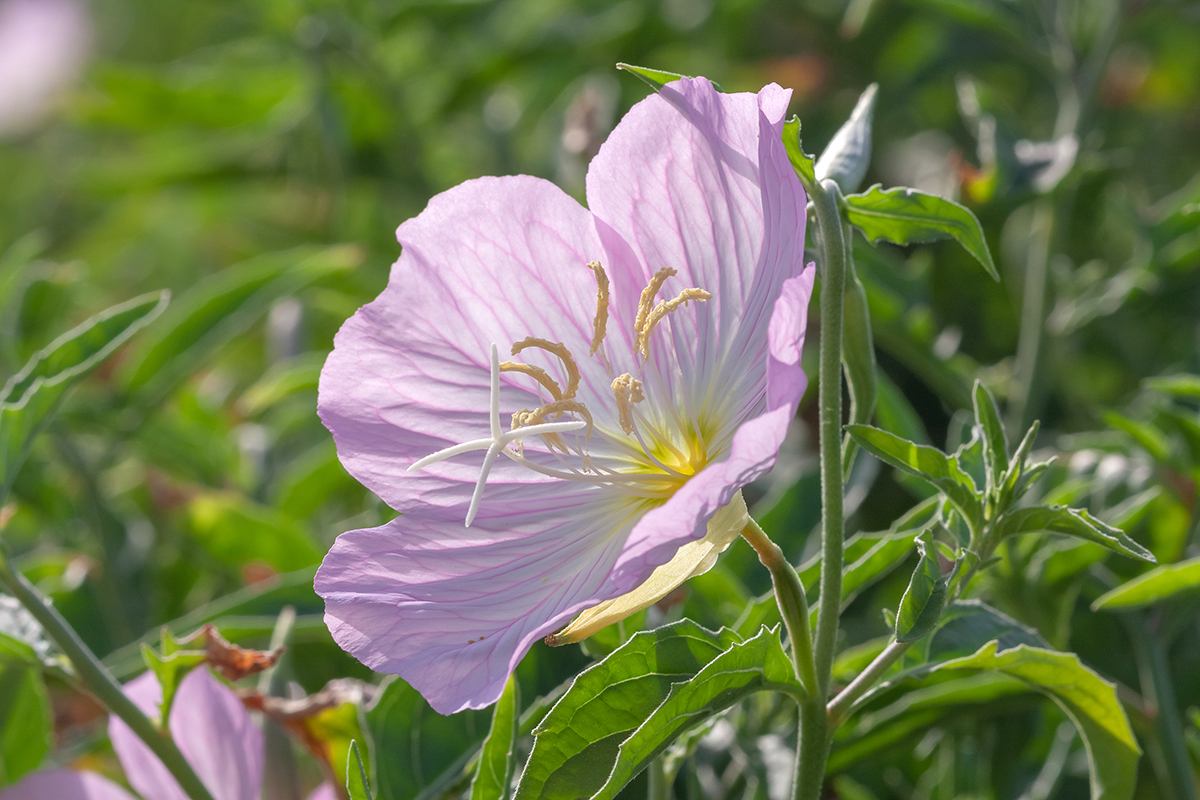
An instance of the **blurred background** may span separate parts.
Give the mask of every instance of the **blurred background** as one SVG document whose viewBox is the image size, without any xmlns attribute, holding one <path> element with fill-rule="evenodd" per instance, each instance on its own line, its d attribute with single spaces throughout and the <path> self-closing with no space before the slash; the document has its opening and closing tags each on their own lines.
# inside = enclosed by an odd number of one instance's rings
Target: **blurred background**
<svg viewBox="0 0 1200 800">
<path fill-rule="evenodd" d="M 168 621 L 180 632 L 214 618 L 232 640 L 265 645 L 285 604 L 298 609 L 290 672 L 309 693 L 336 676 L 373 677 L 328 640 L 310 575 L 337 533 L 386 521 L 393 513 L 346 475 L 315 412 L 318 373 L 340 323 L 382 290 L 399 251 L 393 230 L 437 193 L 476 175 L 526 173 L 549 178 L 582 200 L 586 165 L 621 115 L 651 89 L 614 65 L 623 62 L 711 78 L 728 91 L 754 91 L 770 81 L 791 89 L 806 151 L 819 153 L 870 82 L 879 82 L 870 184 L 909 185 L 962 202 L 978 214 L 1004 279 L 996 284 L 954 243 L 904 249 L 856 241 L 856 263 L 870 300 L 880 372 L 878 424 L 919 440 L 955 447 L 962 439 L 973 379 L 980 376 L 1005 405 L 1012 439 L 1040 418 L 1039 447 L 1059 458 L 1044 493 L 1103 513 L 1134 497 L 1138 535 L 1164 562 L 1194 555 L 1200 436 L 1194 393 L 1153 379 L 1200 370 L 1200 6 L 1184 0 L 279 0 L 0 0 L 0 379 L 7 379 L 38 349 L 99 310 L 151 290 L 171 289 L 171 307 L 78 390 L 24 467 L 3 517 L 6 548 L 122 679 L 142 669 L 136 642 Z M 881 743 L 854 785 L 886 796 L 1012 796 L 1054 746 L 1057 716 L 1034 703 L 979 731 L 979 719 L 912 726 L 926 749 L 891 757 Z M 1103 588 L 1095 555 L 1047 573 L 1045 552 L 995 578 L 988 597 L 1059 647 L 1076 649 L 1102 673 L 1146 693 L 1120 621 L 1080 614 Z M 810 395 L 779 469 L 753 491 L 757 515 L 798 563 L 819 513 L 814 460 L 815 403 Z M 673 610 L 710 626 L 737 619 L 742 605 L 770 583 L 741 544 Z M 380 779 L 393 797 L 415 796 L 487 730 L 487 714 L 436 721 L 412 764 Z M 923 495 L 863 456 L 851 481 L 852 530 L 884 529 Z M 556 685 L 603 648 L 536 649 L 520 671 L 529 698 Z M 51 683 L 59 743 L 78 756 L 96 748 L 95 709 Z M 1172 642 L 1180 714 L 1200 702 L 1194 606 L 1184 607 Z M 887 633 L 877 606 L 896 603 L 907 581 L 903 568 L 847 611 L 848 645 Z M 928 777 L 947 735 L 961 773 L 957 790 Z M 1173 796 L 1153 757 L 1144 761 L 1146 796 Z M 1086 796 L 1086 778 L 1066 762 L 1065 796 Z M 995 742 L 1022 735 L 1005 779 Z M 746 762 L 767 768 L 771 746 L 751 742 Z M 399 728 L 421 727 L 419 705 L 411 700 Z M 765 716 L 753 736 L 776 735 Z"/>
</svg>

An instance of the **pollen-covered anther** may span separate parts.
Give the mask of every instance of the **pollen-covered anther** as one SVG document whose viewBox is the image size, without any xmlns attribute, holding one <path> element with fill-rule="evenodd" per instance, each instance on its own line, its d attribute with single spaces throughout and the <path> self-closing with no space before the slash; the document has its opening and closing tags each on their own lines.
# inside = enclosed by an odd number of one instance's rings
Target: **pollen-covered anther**
<svg viewBox="0 0 1200 800">
<path fill-rule="evenodd" d="M 533 378 L 546 389 L 556 401 L 563 399 L 563 391 L 556 381 L 544 370 L 534 365 L 510 361 L 505 361 L 499 363 L 499 371 L 504 372 L 516 372 L 527 375 Z"/>
<path fill-rule="evenodd" d="M 612 382 L 611 387 L 614 392 L 618 408 L 620 425 L 626 434 L 632 434 L 635 428 L 633 417 L 633 404 L 644 400 L 644 394 L 641 381 L 634 378 L 628 372 L 619 376 Z"/>
<path fill-rule="evenodd" d="M 596 312 L 594 320 L 594 332 L 589 352 L 590 356 L 595 355 L 600 348 L 606 333 L 606 328 L 608 316 L 608 308 L 610 300 L 610 286 L 608 277 L 601 263 L 597 261 L 588 262 L 587 267 L 593 271 L 597 282 L 597 295 Z"/>
<path fill-rule="evenodd" d="M 649 358 L 649 344 L 650 336 L 656 325 L 671 312 L 682 306 L 686 306 L 691 301 L 706 301 L 711 299 L 712 295 L 708 292 L 698 288 L 687 288 L 671 300 L 659 302 L 648 315 L 644 325 L 637 333 L 636 348 L 645 360 Z"/>
<path fill-rule="evenodd" d="M 654 300 L 666 279 L 677 274 L 675 268 L 665 267 L 656 272 L 640 296 L 638 310 L 635 320 L 634 329 L 635 335 L 640 338 L 641 333 L 645 327 L 652 310 Z"/>
<path fill-rule="evenodd" d="M 531 336 L 512 345 L 511 353 L 515 356 L 529 347 L 536 347 L 544 350 L 558 357 L 562 362 L 567 374 L 567 386 L 556 400 L 566 400 L 575 397 L 580 381 L 580 373 L 576 361 L 564 344 L 552 342 L 545 339 Z"/>
<path fill-rule="evenodd" d="M 525 427 L 543 422 L 545 418 L 552 415 L 559 416 L 565 413 L 574 413 L 584 418 L 586 424 L 585 441 L 590 441 L 594 423 L 591 413 L 583 403 L 573 400 L 565 399 L 546 404 L 535 410 L 523 410 L 513 414 L 512 421 L 514 430 L 521 427 Z M 570 452 L 560 434 L 555 433 L 542 436 L 548 447 L 559 450 L 565 454 Z"/>
</svg>

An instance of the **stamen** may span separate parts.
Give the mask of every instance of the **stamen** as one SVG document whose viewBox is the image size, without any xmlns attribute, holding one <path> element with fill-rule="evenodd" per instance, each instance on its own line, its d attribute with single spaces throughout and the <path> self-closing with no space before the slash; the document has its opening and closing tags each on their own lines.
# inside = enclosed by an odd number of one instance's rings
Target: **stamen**
<svg viewBox="0 0 1200 800">
<path fill-rule="evenodd" d="M 538 347 L 556 356 L 562 361 L 568 377 L 566 390 L 562 392 L 561 399 L 570 399 L 574 397 L 578 389 L 580 378 L 580 373 L 574 358 L 564 344 L 551 342 L 545 339 L 530 336 L 512 346 L 512 355 L 516 355 L 528 347 Z"/>
<path fill-rule="evenodd" d="M 649 350 L 649 338 L 655 326 L 668 314 L 681 306 L 686 306 L 689 301 L 706 301 L 711 299 L 712 295 L 708 292 L 698 288 L 689 288 L 683 290 L 678 296 L 668 301 L 660 301 L 649 314 L 643 327 L 638 330 L 637 335 L 636 348 L 641 354 L 644 360 L 648 360 Z M 641 315 L 639 311 L 639 320 Z"/>
<path fill-rule="evenodd" d="M 542 406 L 538 409 L 526 413 L 521 420 L 521 427 L 538 423 L 551 414 L 559 415 L 569 412 L 577 413 L 585 418 L 587 427 L 584 440 L 590 441 L 591 436 L 594 425 L 593 418 L 586 406 L 581 402 L 573 400 L 560 400 Z M 514 424 L 517 424 L 517 415 L 514 415 Z"/>
<path fill-rule="evenodd" d="M 504 372 L 517 372 L 530 376 L 547 389 L 555 400 L 563 399 L 562 390 L 554 379 L 549 376 L 544 370 L 534 365 L 510 361 L 505 361 L 499 363 L 499 371 Z"/>
<path fill-rule="evenodd" d="M 619 415 L 619 421 L 623 431 L 627 434 L 632 434 L 635 429 L 632 411 L 633 404 L 645 400 L 641 381 L 633 378 L 629 372 L 619 376 L 612 382 L 611 387 L 615 394 Z"/>
<path fill-rule="evenodd" d="M 638 309 L 633 331 L 640 341 L 642 331 L 645 326 L 653 305 L 654 299 L 666 279 L 677 274 L 676 269 L 665 267 L 656 272 L 645 289 L 641 292 Z"/>
<path fill-rule="evenodd" d="M 597 296 L 596 313 L 594 321 L 594 333 L 589 352 L 590 356 L 595 355 L 600 348 L 606 333 L 606 329 L 610 297 L 608 276 L 599 261 L 588 262 L 587 267 L 592 270 L 595 275 L 597 283 Z"/>
</svg>

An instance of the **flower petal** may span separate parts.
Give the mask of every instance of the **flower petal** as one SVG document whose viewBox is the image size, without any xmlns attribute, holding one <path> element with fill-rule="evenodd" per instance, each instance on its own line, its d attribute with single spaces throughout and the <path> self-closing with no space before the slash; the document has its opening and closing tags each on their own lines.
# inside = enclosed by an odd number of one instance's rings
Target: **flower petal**
<svg viewBox="0 0 1200 800">
<path fill-rule="evenodd" d="M 115 783 L 95 772 L 60 769 L 31 773 L 19 783 L 0 792 L 0 800 L 137 800 L 130 793 Z"/>
<path fill-rule="evenodd" d="M 802 271 L 807 197 L 788 162 L 781 140 L 782 124 L 791 92 L 771 84 L 756 94 L 719 94 L 705 78 L 676 80 L 636 105 L 620 122 L 589 167 L 586 193 L 602 239 L 614 254 L 611 267 L 615 314 L 631 326 L 640 291 L 659 267 L 672 267 L 680 273 L 665 284 L 662 293 L 669 298 L 684 287 L 698 287 L 712 293 L 712 300 L 694 305 L 694 317 L 652 337 L 653 356 L 668 362 L 658 370 L 668 376 L 676 362 L 700 400 L 733 396 L 736 401 L 758 401 L 763 390 L 760 358 L 765 352 L 767 322 L 783 281 Z"/>
<path fill-rule="evenodd" d="M 604 403 L 612 404 L 611 419 L 617 418 L 608 375 L 599 359 L 587 357 L 596 307 L 596 280 L 587 263 L 604 257 L 589 212 L 548 181 L 526 176 L 475 179 L 436 196 L 419 216 L 404 223 L 397 232 L 404 249 L 383 294 L 354 315 L 342 328 L 320 378 L 319 414 L 337 442 L 340 459 L 350 472 L 396 510 L 404 511 L 425 505 L 467 504 L 478 474 L 478 458 L 460 456 L 410 474 L 406 470 L 414 461 L 444 447 L 488 435 L 489 355 L 493 341 L 503 350 L 531 335 L 566 344 L 583 375 L 580 396 L 599 417 Z M 541 406 L 537 383 L 526 375 L 502 374 L 501 407 L 507 413 Z M 540 483 L 546 479 L 501 458 L 488 483 Z M 520 357 L 545 368 L 552 375 L 563 375 L 557 359 L 528 350 Z"/>
<path fill-rule="evenodd" d="M 325 781 L 312 791 L 306 800 L 339 800 L 339 795 L 333 784 Z"/>
<path fill-rule="evenodd" d="M 191 671 L 181 682 L 174 701 L 168 726 L 179 749 L 216 800 L 258 800 L 261 786 L 264 752 L 262 735 L 236 695 L 203 667 Z M 109 719 L 109 736 L 130 784 L 145 798 L 156 800 L 187 800 L 187 795 L 159 759 L 133 731 L 114 715 Z M 125 686 L 125 693 L 148 715 L 156 715 L 163 694 L 153 673 L 145 673 Z"/>
<path fill-rule="evenodd" d="M 499 503 L 486 504 L 470 530 L 464 529 L 457 510 L 429 507 L 408 513 L 379 528 L 352 531 L 339 537 L 316 575 L 315 589 L 326 600 L 326 622 L 337 643 L 373 670 L 399 674 L 422 694 L 434 709 L 444 714 L 487 706 L 498 698 L 511 671 L 532 645 L 584 608 L 633 588 L 613 582 L 609 575 L 639 509 L 625 497 L 576 500 L 577 505 L 535 512 L 519 504 L 530 499 L 527 493 L 507 505 L 507 515 L 498 514 Z"/>
<path fill-rule="evenodd" d="M 566 627 L 547 639 L 556 645 L 578 642 L 598 631 L 658 602 L 687 580 L 708 571 L 715 565 L 717 557 L 737 538 L 749 519 L 745 503 L 739 491 L 730 503 L 721 509 L 708 520 L 705 538 L 684 544 L 670 561 L 656 568 L 649 578 L 632 591 L 601 603 L 581 613 Z"/>
</svg>

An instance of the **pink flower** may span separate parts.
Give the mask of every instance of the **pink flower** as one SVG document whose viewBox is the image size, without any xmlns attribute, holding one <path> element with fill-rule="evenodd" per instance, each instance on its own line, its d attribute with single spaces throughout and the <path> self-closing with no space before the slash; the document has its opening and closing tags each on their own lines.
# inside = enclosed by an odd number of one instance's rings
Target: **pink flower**
<svg viewBox="0 0 1200 800">
<path fill-rule="evenodd" d="M 264 764 L 263 735 L 250 718 L 237 695 L 202 667 L 191 671 L 180 683 L 167 725 L 177 746 L 216 800 L 259 800 Z M 17 785 L 0 793 L 0 800 L 137 800 L 129 792 L 97 773 L 64 769 L 33 773 Z M 109 721 L 109 736 L 131 786 L 146 800 L 189 800 L 187 795 L 148 746 L 114 715 Z M 163 694 L 155 676 L 148 672 L 125 685 L 125 692 L 147 715 L 157 716 Z M 328 796 L 327 784 L 317 789 L 312 798 Z"/>
<path fill-rule="evenodd" d="M 74 0 L 0 0 L 0 133 L 25 130 L 41 119 L 59 92 L 74 80 L 82 68 L 89 48 L 90 26 L 83 4 Z"/>
<path fill-rule="evenodd" d="M 790 93 L 772 84 L 755 94 L 720 94 L 704 78 L 675 81 L 631 109 L 588 168 L 586 210 L 551 183 L 528 176 L 477 179 L 443 193 L 397 231 L 403 250 L 384 293 L 344 324 L 322 374 L 318 409 L 348 470 L 402 515 L 381 527 L 340 535 L 317 574 L 316 589 L 326 602 L 326 621 L 338 643 L 374 670 L 400 674 L 443 714 L 495 702 L 511 672 L 533 643 L 583 613 L 553 641 L 573 641 L 660 598 L 688 577 L 706 571 L 747 522 L 739 489 L 770 470 L 807 381 L 799 365 L 814 272 L 802 269 L 806 198 L 780 143 Z M 517 359 L 501 364 L 495 346 Z"/>
</svg>

